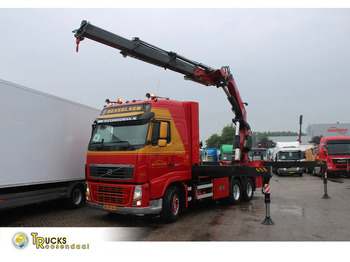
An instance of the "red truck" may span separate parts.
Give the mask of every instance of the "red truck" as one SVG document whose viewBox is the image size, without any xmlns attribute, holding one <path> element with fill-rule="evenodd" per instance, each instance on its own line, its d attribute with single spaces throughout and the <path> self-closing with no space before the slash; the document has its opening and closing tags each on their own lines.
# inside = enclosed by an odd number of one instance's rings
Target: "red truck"
<svg viewBox="0 0 350 262">
<path fill-rule="evenodd" d="M 123 102 L 119 99 L 115 102 L 110 101 L 93 124 L 92 136 L 88 148 L 86 168 L 87 190 L 87 201 L 90 205 L 112 213 L 136 214 L 140 215 L 157 214 L 166 222 L 176 221 L 181 211 L 186 209 L 189 204 L 205 199 L 214 199 L 230 204 L 238 204 L 241 200 L 248 201 L 252 199 L 254 190 L 268 184 L 271 176 L 271 167 L 263 167 L 263 161 L 249 161 L 248 154 L 251 147 L 250 127 L 246 121 L 245 103 L 243 103 L 228 66 L 217 70 L 205 65 L 185 58 L 175 53 L 166 51 L 138 39 L 128 40 L 83 21 L 79 29 L 74 31 L 78 45 L 85 37 L 120 50 L 124 57 L 129 56 L 183 74 L 186 78 L 202 84 L 219 87 L 223 89 L 236 117 L 232 120 L 236 126 L 236 133 L 233 139 L 234 158 L 229 165 L 201 165 L 200 156 L 198 103 L 176 101 L 147 94 L 144 101 Z M 269 204 L 269 193 L 265 193 L 265 202 Z"/>
<path fill-rule="evenodd" d="M 350 159 L 349 161 L 350 153 L 350 137 L 322 137 L 320 143 L 318 152 L 320 161 L 327 161 L 327 171 L 326 169 L 328 175 L 345 176 L 350 176 Z"/>
</svg>

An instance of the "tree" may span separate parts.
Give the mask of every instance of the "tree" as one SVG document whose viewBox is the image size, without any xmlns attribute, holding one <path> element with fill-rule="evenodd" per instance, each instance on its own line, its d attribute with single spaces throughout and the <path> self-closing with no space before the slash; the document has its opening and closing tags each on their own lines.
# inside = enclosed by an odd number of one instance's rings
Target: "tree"
<svg viewBox="0 0 350 262">
<path fill-rule="evenodd" d="M 221 138 L 221 144 L 233 144 L 233 138 L 235 134 L 235 128 L 232 123 L 226 126 L 222 129 Z"/>
<path fill-rule="evenodd" d="M 269 139 L 266 137 L 265 137 L 259 141 L 258 144 L 258 145 L 261 144 L 261 147 L 266 148 L 274 148 L 276 146 L 276 142 L 275 144 L 271 139 Z"/>
<path fill-rule="evenodd" d="M 221 146 L 221 137 L 219 135 L 215 134 L 212 135 L 205 141 L 207 149 L 208 148 L 220 148 Z"/>
<path fill-rule="evenodd" d="M 322 137 L 322 135 L 320 136 L 313 136 L 310 141 L 307 142 L 312 143 L 316 144 L 314 145 L 319 145 L 320 143 L 320 141 Z"/>
<path fill-rule="evenodd" d="M 219 148 L 224 144 L 233 144 L 233 139 L 235 132 L 235 128 L 232 123 L 223 128 L 221 134 L 222 135 L 214 134 L 212 135 L 205 141 L 207 149 L 208 148 Z"/>
<path fill-rule="evenodd" d="M 206 147 L 211 148 L 219 148 L 224 144 L 233 144 L 233 139 L 235 132 L 235 126 L 231 123 L 223 128 L 221 134 L 222 135 L 215 134 L 211 135 L 205 142 L 206 143 Z M 273 132 L 269 131 L 267 132 L 253 132 L 252 137 L 252 146 L 257 148 L 259 143 L 262 144 L 266 142 L 265 146 L 270 146 L 266 148 L 268 148 L 272 147 L 273 140 L 266 139 L 271 136 L 299 136 L 298 132 L 286 131 L 275 131 Z M 302 133 L 302 135 L 306 135 L 304 134 Z M 260 142 L 263 141 L 263 143 Z M 262 140 L 265 139 L 267 140 Z"/>
</svg>

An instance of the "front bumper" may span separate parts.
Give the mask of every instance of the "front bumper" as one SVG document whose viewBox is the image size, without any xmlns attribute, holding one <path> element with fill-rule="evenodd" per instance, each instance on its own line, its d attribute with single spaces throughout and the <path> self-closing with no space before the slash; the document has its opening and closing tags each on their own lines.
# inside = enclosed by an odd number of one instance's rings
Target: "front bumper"
<svg viewBox="0 0 350 262">
<path fill-rule="evenodd" d="M 282 174 L 280 175 L 287 174 L 291 174 L 289 175 L 296 174 L 303 174 L 303 169 L 298 167 L 294 168 L 280 168 L 277 170 L 278 174 Z"/>
<path fill-rule="evenodd" d="M 162 208 L 162 199 L 157 199 L 155 200 L 151 200 L 150 202 L 150 206 L 144 207 L 128 207 L 116 206 L 116 210 L 114 210 L 104 209 L 104 205 L 90 202 L 87 202 L 88 205 L 94 208 L 106 211 L 110 213 L 123 214 L 139 215 L 158 214 L 161 212 Z"/>
</svg>

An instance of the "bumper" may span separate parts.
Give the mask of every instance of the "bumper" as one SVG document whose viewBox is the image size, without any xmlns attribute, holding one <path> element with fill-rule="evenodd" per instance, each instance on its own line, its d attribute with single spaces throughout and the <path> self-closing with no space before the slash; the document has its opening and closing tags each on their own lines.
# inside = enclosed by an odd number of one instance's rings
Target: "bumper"
<svg viewBox="0 0 350 262">
<path fill-rule="evenodd" d="M 341 176 L 350 177 L 350 172 L 348 172 L 345 170 L 331 170 L 327 169 L 327 175 L 330 176 Z"/>
<path fill-rule="evenodd" d="M 117 206 L 115 210 L 108 210 L 103 208 L 104 205 L 90 202 L 87 202 L 88 205 L 94 208 L 106 211 L 110 213 L 122 214 L 141 215 L 154 214 L 158 214 L 161 212 L 162 208 L 162 199 L 158 199 L 154 200 L 150 200 L 150 206 L 146 207 L 121 207 Z"/>
<path fill-rule="evenodd" d="M 277 173 L 281 175 L 289 175 L 298 174 L 300 174 L 298 175 L 303 174 L 303 170 L 299 168 L 279 168 L 278 170 L 277 168 Z"/>
</svg>

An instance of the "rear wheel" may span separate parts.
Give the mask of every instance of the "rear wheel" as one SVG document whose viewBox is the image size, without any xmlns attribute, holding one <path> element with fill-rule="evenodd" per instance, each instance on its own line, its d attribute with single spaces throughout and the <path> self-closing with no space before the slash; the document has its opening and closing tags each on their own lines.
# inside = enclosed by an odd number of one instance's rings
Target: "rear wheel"
<svg viewBox="0 0 350 262">
<path fill-rule="evenodd" d="M 166 191 L 163 197 L 163 201 L 161 214 L 160 214 L 162 221 L 168 223 L 175 222 L 178 218 L 180 214 L 181 203 L 180 192 L 178 188 L 174 186 L 170 186 Z"/>
<path fill-rule="evenodd" d="M 79 208 L 84 204 L 85 200 L 85 190 L 83 186 L 81 185 L 78 185 L 74 186 L 71 192 L 70 196 L 66 201 L 67 204 L 69 208 L 75 209 Z"/>
<path fill-rule="evenodd" d="M 252 180 L 253 179 L 247 179 L 245 186 L 242 193 L 242 201 L 248 202 L 253 198 L 254 190 L 254 184 Z"/>
<path fill-rule="evenodd" d="M 242 186 L 239 180 L 235 179 L 231 179 L 230 184 L 229 192 L 229 196 L 225 199 L 228 204 L 233 205 L 237 205 L 241 202 L 242 196 Z"/>
</svg>

